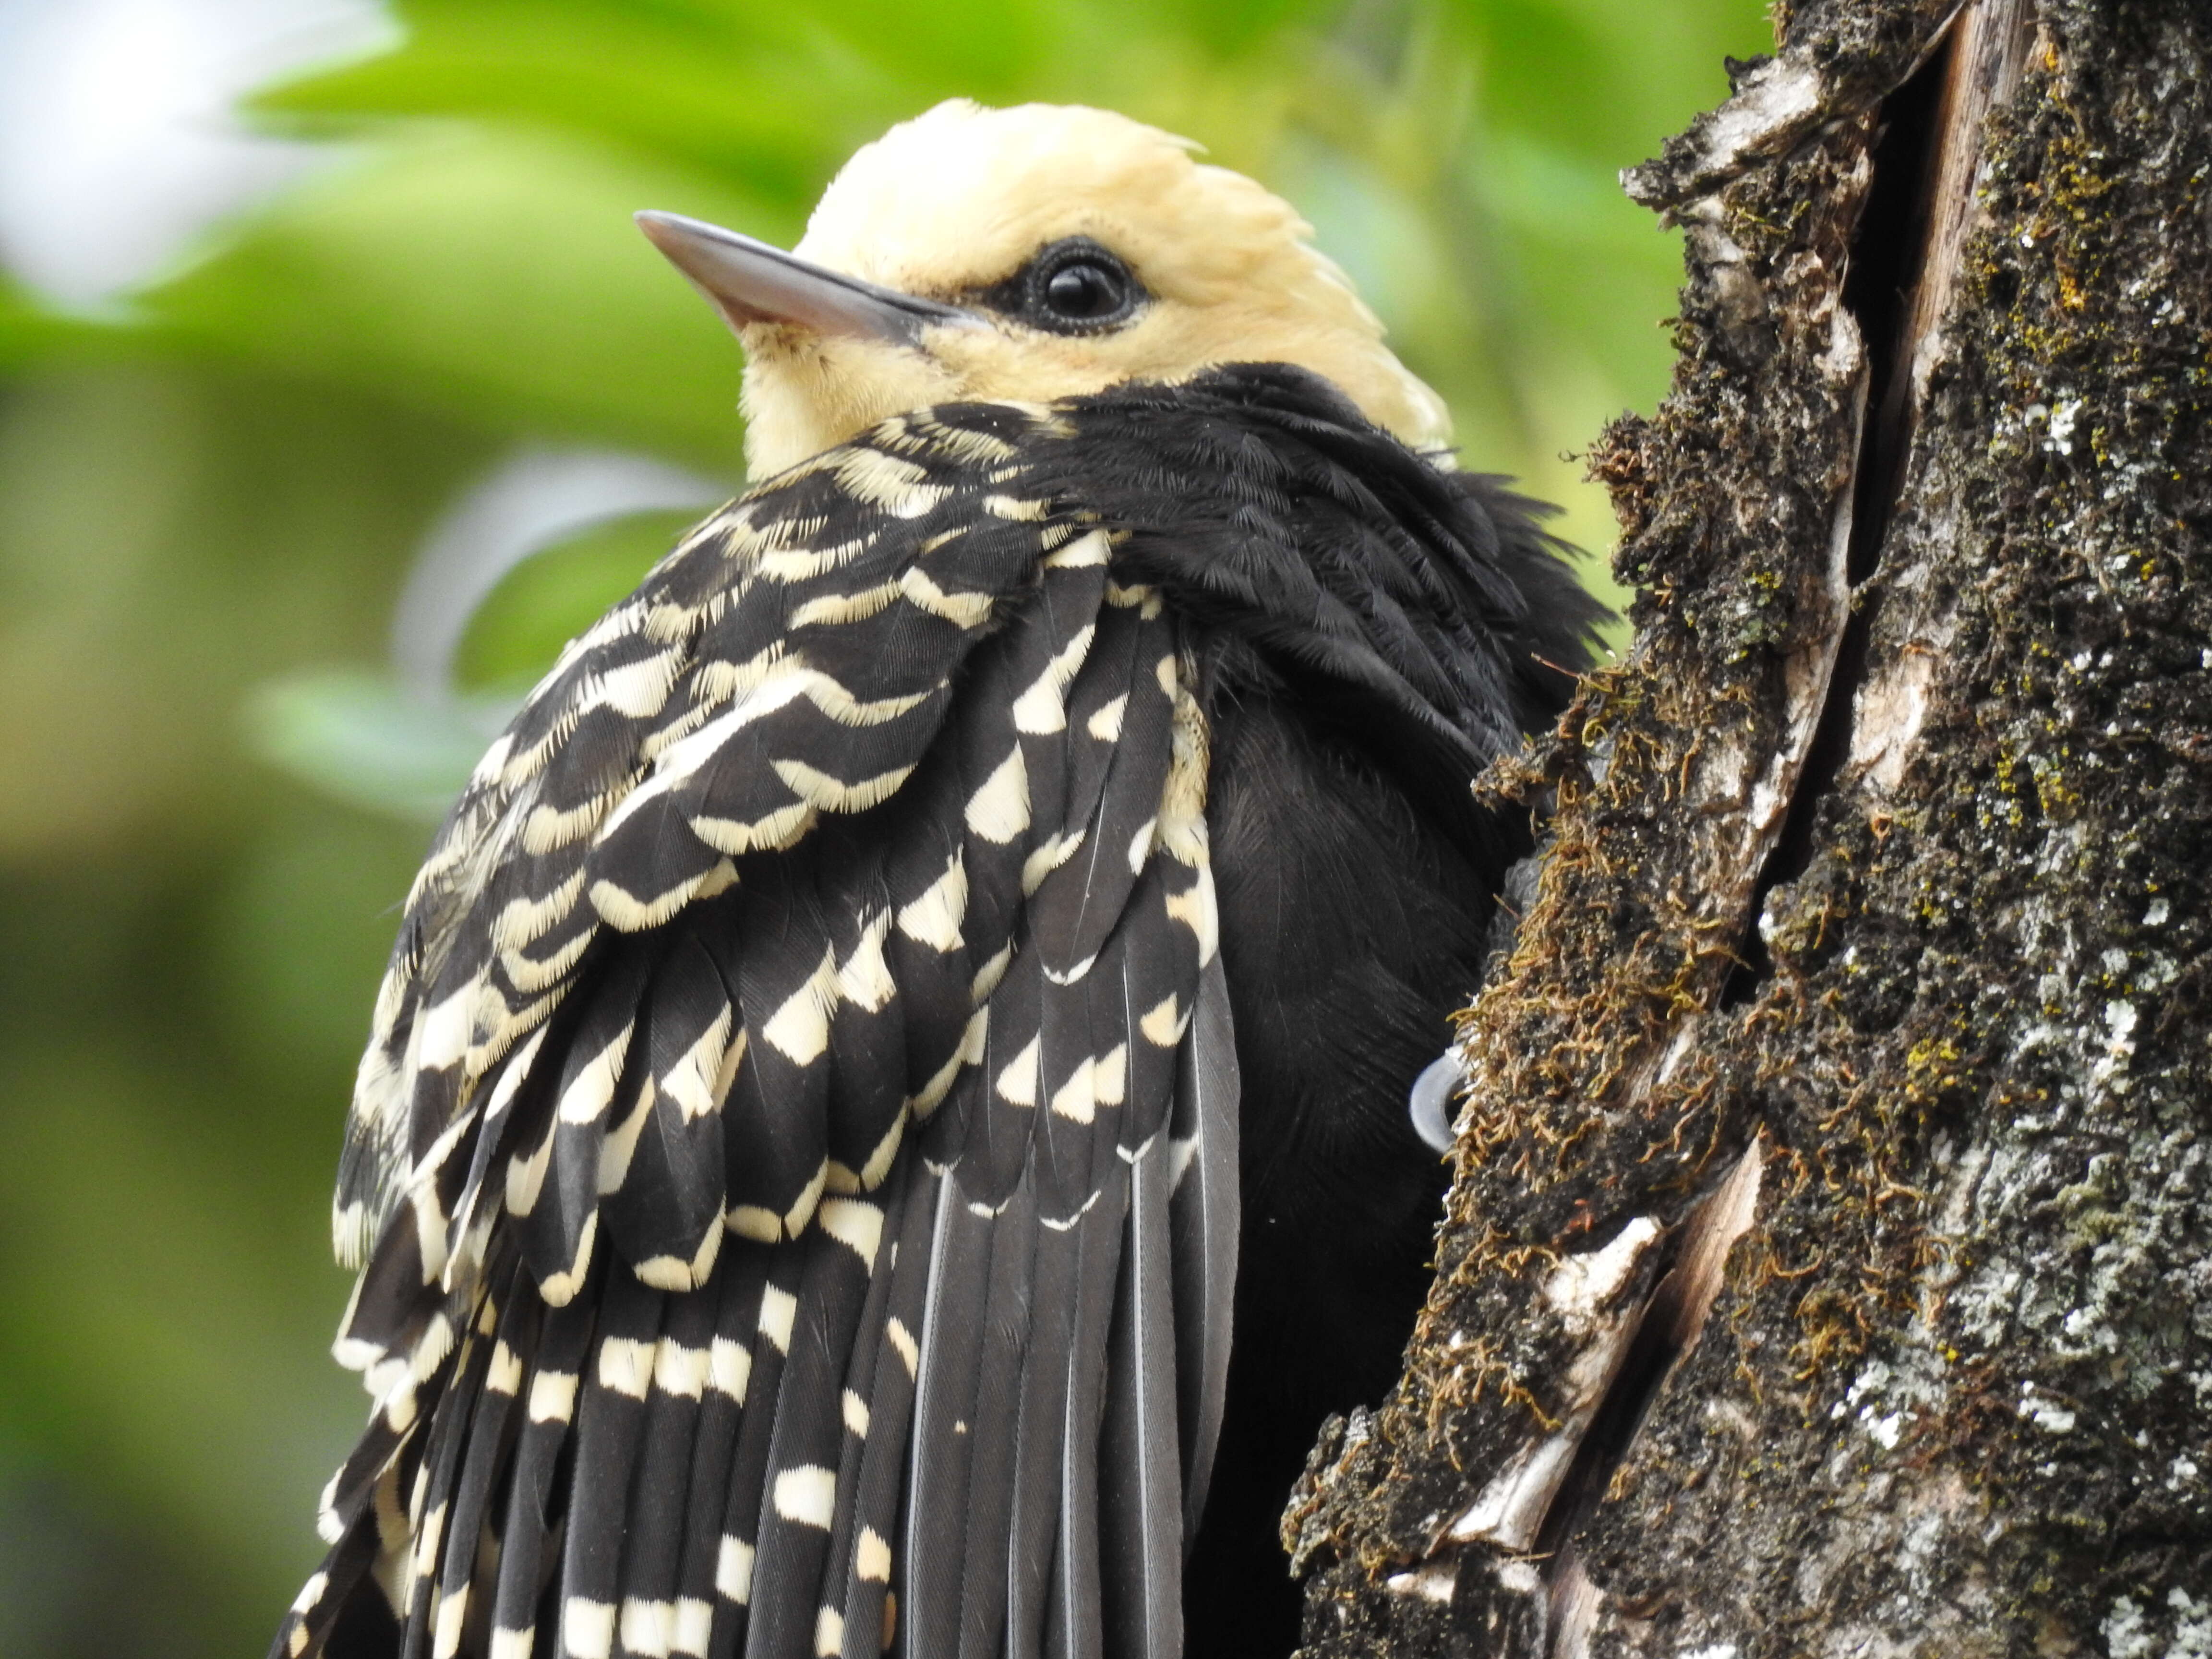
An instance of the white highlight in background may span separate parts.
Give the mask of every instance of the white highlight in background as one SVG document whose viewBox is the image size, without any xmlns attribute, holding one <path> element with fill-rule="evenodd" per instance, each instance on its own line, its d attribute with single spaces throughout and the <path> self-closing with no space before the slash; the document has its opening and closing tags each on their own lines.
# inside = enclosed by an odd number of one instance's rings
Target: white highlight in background
<svg viewBox="0 0 2212 1659">
<path fill-rule="evenodd" d="M 337 148 L 256 134 L 234 109 L 238 100 L 290 74 L 392 46 L 399 31 L 377 0 L 0 0 L 0 265 L 54 304 L 81 311 L 110 310 L 118 295 L 173 272 L 211 227 L 337 156 Z"/>
</svg>

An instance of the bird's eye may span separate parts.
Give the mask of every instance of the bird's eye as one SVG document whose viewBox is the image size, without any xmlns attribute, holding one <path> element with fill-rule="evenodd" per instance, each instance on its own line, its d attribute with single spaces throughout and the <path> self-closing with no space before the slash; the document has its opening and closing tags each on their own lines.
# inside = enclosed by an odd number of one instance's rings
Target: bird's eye
<svg viewBox="0 0 2212 1659">
<path fill-rule="evenodd" d="M 1075 236 L 1048 246 L 1013 276 L 979 296 L 983 302 L 1032 327 L 1061 334 L 1088 334 L 1112 329 L 1133 319 L 1149 296 L 1121 258 L 1090 238 Z"/>
<path fill-rule="evenodd" d="M 1041 297 L 1044 305 L 1054 316 L 1072 321 L 1091 323 L 1108 318 L 1125 308 L 1128 298 L 1121 272 L 1092 259 L 1077 259 L 1059 266 L 1042 282 Z"/>
</svg>

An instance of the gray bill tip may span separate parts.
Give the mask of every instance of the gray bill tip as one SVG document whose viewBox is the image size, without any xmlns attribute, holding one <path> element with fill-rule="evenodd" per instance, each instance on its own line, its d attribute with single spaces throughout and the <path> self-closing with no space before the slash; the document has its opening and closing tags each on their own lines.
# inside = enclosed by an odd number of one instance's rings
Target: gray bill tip
<svg viewBox="0 0 2212 1659">
<path fill-rule="evenodd" d="M 641 231 L 716 307 L 733 329 L 757 323 L 784 324 L 822 333 L 913 346 L 931 326 L 973 326 L 981 320 L 966 310 L 880 286 L 818 265 L 763 241 L 684 215 L 645 210 L 634 215 Z"/>
</svg>

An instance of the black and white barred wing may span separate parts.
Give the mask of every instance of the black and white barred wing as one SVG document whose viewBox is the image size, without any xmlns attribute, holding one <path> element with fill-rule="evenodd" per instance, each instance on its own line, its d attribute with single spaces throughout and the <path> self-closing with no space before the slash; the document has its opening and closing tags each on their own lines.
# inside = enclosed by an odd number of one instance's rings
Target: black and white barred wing
<svg viewBox="0 0 2212 1659">
<path fill-rule="evenodd" d="M 1115 580 L 1112 538 L 1075 503 L 1023 495 L 1031 457 L 1065 441 L 1051 413 L 981 405 L 901 420 L 776 480 L 703 527 L 567 656 L 475 777 L 416 883 L 364 1063 L 338 1202 L 340 1242 L 367 1259 L 338 1346 L 379 1398 L 368 1435 L 325 1495 L 331 1554 L 281 1632 L 276 1650 L 458 1655 L 1177 1654 L 1182 1541 L 1196 1518 L 1220 1409 L 1235 1249 L 1235 1077 L 1203 822 L 1206 736 L 1158 594 Z"/>
</svg>

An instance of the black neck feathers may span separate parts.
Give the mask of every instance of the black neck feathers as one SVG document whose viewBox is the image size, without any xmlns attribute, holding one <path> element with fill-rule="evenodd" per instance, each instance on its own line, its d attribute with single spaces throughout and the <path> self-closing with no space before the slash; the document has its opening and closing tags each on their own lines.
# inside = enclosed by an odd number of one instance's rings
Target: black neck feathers
<svg viewBox="0 0 2212 1659">
<path fill-rule="evenodd" d="M 1366 420 L 1333 385 L 1304 370 L 1270 363 L 1223 367 L 1179 386 L 1131 385 L 1065 404 L 1072 438 L 1036 453 L 1032 483 L 1082 501 L 1126 538 L 1115 562 L 1133 577 L 1159 585 L 1177 612 L 1196 624 L 1231 696 L 1246 688 L 1295 698 L 1322 726 L 1343 728 L 1413 785 L 1447 787 L 1461 799 L 1473 774 L 1564 704 L 1575 668 L 1587 662 L 1601 608 L 1579 587 L 1537 517 L 1547 510 L 1483 477 L 1446 471 Z"/>
</svg>

